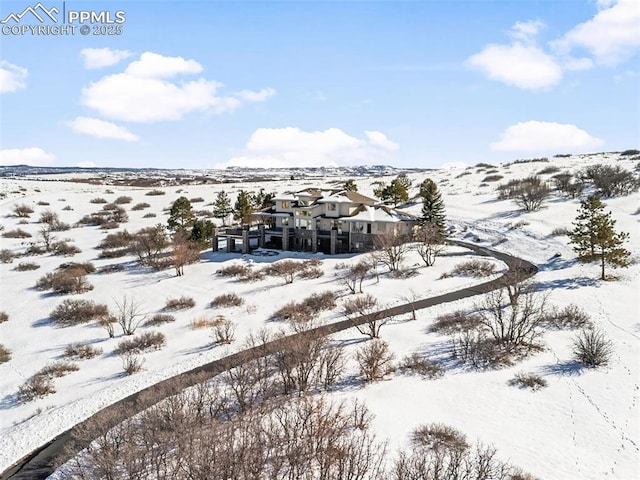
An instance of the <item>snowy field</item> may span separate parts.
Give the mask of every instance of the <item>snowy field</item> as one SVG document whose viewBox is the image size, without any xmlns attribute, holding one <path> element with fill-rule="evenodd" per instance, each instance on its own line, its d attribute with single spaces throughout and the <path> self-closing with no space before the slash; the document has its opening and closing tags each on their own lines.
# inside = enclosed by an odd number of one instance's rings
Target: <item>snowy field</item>
<svg viewBox="0 0 640 480">
<path fill-rule="evenodd" d="M 284 252 L 274 257 L 204 252 L 199 263 L 185 266 L 185 277 L 176 277 L 173 270 L 155 271 L 139 266 L 133 257 L 100 260 L 97 246 L 110 231 L 94 226 L 74 226 L 80 218 L 103 207 L 89 201 L 100 196 L 110 202 L 121 196 L 133 197 L 125 206 L 130 220 L 121 227 L 133 231 L 167 221 L 167 209 L 178 196 L 203 197 L 205 203 L 194 203 L 194 210 L 207 209 L 222 187 L 234 198 L 238 189 L 277 191 L 330 186 L 333 179 L 312 183 L 307 180 L 277 183 L 206 185 L 163 188 L 165 195 L 147 196 L 149 190 L 70 182 L 57 175 L 54 182 L 35 179 L 1 179 L 0 222 L 5 232 L 19 228 L 33 235 L 24 239 L 0 238 L 0 248 L 22 253 L 38 236 L 40 214 L 49 209 L 74 228 L 54 234 L 59 240 L 68 239 L 82 251 L 72 257 L 41 255 L 21 257 L 0 265 L 1 307 L 9 319 L 0 324 L 0 343 L 11 351 L 11 360 L 0 365 L 0 472 L 49 439 L 109 404 L 147 386 L 240 349 L 246 336 L 263 328 L 276 332 L 286 327 L 268 319 L 273 312 L 291 300 L 300 300 L 313 292 L 332 291 L 339 295 L 338 308 L 320 315 L 321 323 L 344 319 L 339 306 L 349 293 L 337 278 L 337 264 L 355 264 L 360 255 L 331 256 Z M 619 165 L 633 171 L 638 162 L 615 154 L 551 158 L 549 162 L 494 166 L 503 177 L 499 182 L 484 182 L 488 168 L 458 168 L 410 175 L 413 181 L 412 195 L 417 194 L 417 185 L 428 177 L 434 179 L 443 195 L 449 225 L 456 227 L 452 237 L 492 247 L 537 264 L 541 271 L 533 278 L 557 308 L 574 303 L 586 311 L 613 343 L 613 357 L 608 366 L 597 370 L 572 368 L 572 331 L 547 330 L 541 338 L 545 349 L 506 369 L 478 370 L 451 364 L 442 378 L 431 380 L 397 373 L 378 383 L 360 384 L 332 393 L 336 398 L 362 398 L 375 416 L 374 425 L 380 437 L 389 439 L 391 449 L 407 448 L 409 431 L 424 423 L 441 422 L 463 431 L 469 439 L 495 445 L 499 457 L 542 479 L 640 479 L 640 377 L 640 277 L 639 194 L 603 200 L 617 222 L 616 229 L 631 233 L 627 246 L 635 262 L 630 268 L 611 271 L 618 279 L 600 282 L 598 266 L 578 263 L 565 235 L 551 236 L 553 229 L 570 226 L 580 202 L 554 193 L 539 212 L 524 213 L 510 200 L 496 200 L 496 184 L 525 177 L 550 166 L 572 171 L 597 163 Z M 131 376 L 124 374 L 120 358 L 112 352 L 123 336 L 109 339 L 104 329 L 93 323 L 64 328 L 56 327 L 48 315 L 64 298 L 84 298 L 113 307 L 124 295 L 138 300 L 149 317 L 161 311 L 167 299 L 185 295 L 196 300 L 195 308 L 174 312 L 177 321 L 156 327 L 141 326 L 138 332 L 159 330 L 167 337 L 167 347 L 144 355 L 144 371 Z M 487 280 L 467 277 L 441 277 L 473 254 L 451 246 L 433 267 L 419 267 L 414 278 L 396 279 L 383 274 L 378 284 L 374 278 L 366 279 L 363 288 L 384 306 L 406 303 L 408 295 L 426 298 Z M 478 298 L 418 311 L 416 321 L 398 317 L 380 331 L 398 359 L 415 352 L 435 356 L 447 337 L 428 331 L 436 316 L 474 307 Z M 237 263 L 264 263 L 288 257 L 297 259 L 320 258 L 324 275 L 316 279 L 297 279 L 291 286 L 272 276 L 258 282 L 240 283 L 215 273 L 225 266 Z M 53 381 L 57 392 L 29 403 L 18 402 L 18 386 L 48 363 L 62 359 L 66 345 L 75 342 L 88 342 L 102 349 L 102 355 L 78 362 L 80 369 Z M 34 289 L 37 280 L 67 261 L 92 262 L 98 269 L 116 263 L 124 264 L 124 271 L 87 275 L 94 290 L 78 295 L 60 297 Z M 233 344 L 214 347 L 207 331 L 192 329 L 191 320 L 221 314 L 238 325 Z M 519 372 L 538 373 L 549 385 L 537 391 L 510 386 L 509 381 Z M 246 299 L 241 307 L 212 308 L 208 305 L 216 295 L 233 292 Z M 334 335 L 351 355 L 364 337 L 354 329 Z M 14 206 L 23 203 L 35 210 L 25 222 L 11 214 Z M 374 178 L 357 178 L 359 193 L 372 195 Z M 30 271 L 15 271 L 20 262 L 36 262 L 40 268 Z M 405 262 L 405 267 L 421 266 L 419 255 L 412 253 Z M 420 216 L 420 202 L 400 208 Z M 151 207 L 133 212 L 131 207 L 142 201 Z M 499 274 L 507 267 L 495 260 Z M 151 211 L 158 216 L 142 218 Z"/>
</svg>

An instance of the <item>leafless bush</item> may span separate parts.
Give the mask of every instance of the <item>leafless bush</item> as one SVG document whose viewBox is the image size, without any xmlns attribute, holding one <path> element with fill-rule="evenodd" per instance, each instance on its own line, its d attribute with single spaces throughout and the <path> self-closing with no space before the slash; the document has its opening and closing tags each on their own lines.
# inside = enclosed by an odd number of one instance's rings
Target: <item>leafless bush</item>
<svg viewBox="0 0 640 480">
<path fill-rule="evenodd" d="M 124 371 L 129 375 L 132 375 L 139 372 L 143 370 L 144 359 L 134 354 L 126 353 L 123 355 L 121 355 L 122 366 Z"/>
<path fill-rule="evenodd" d="M 318 312 L 326 310 L 330 310 L 336 307 L 336 303 L 334 294 L 330 291 L 325 291 L 318 293 L 314 293 L 300 302 L 301 308 L 307 308 L 314 312 Z"/>
<path fill-rule="evenodd" d="M 154 189 L 145 193 L 146 196 L 158 196 L 165 195 L 166 193 L 165 191 L 156 189 Z"/>
<path fill-rule="evenodd" d="M 539 375 L 531 373 L 524 373 L 520 372 L 515 375 L 510 381 L 509 379 L 509 385 L 516 386 L 523 388 L 529 388 L 535 391 L 545 387 L 548 385 L 547 381 Z"/>
<path fill-rule="evenodd" d="M 197 242 L 193 242 L 181 237 L 179 238 L 174 237 L 173 246 L 171 254 L 171 260 L 176 272 L 176 276 L 184 276 L 184 266 L 190 264 L 197 263 L 200 259 L 200 246 Z"/>
<path fill-rule="evenodd" d="M 452 275 L 461 276 L 468 276 L 480 278 L 494 274 L 496 271 L 496 267 L 494 263 L 484 260 L 473 259 L 457 264 L 451 272 Z"/>
<path fill-rule="evenodd" d="M 216 324 L 212 329 L 212 333 L 211 336 L 215 344 L 221 345 L 222 344 L 229 344 L 234 341 L 234 337 L 236 325 L 232 322 L 226 319 L 224 319 Z"/>
<path fill-rule="evenodd" d="M 272 358 L 276 373 L 279 380 L 279 385 L 285 395 L 295 391 L 302 392 L 306 391 L 317 383 L 317 377 L 320 372 L 321 356 L 324 348 L 327 342 L 324 337 L 317 338 L 305 337 L 301 337 L 293 339 L 288 339 L 285 343 L 282 349 L 275 353 Z"/>
<path fill-rule="evenodd" d="M 82 251 L 78 247 L 63 240 L 64 241 L 59 241 L 51 243 L 51 248 L 54 254 L 57 255 L 68 256 L 72 256 Z"/>
<path fill-rule="evenodd" d="M 412 431 L 410 436 L 411 442 L 416 448 L 425 448 L 431 450 L 441 450 L 443 449 L 456 452 L 465 452 L 470 446 L 464 434 L 455 428 L 439 423 L 433 423 L 418 427 Z"/>
<path fill-rule="evenodd" d="M 154 218 L 158 215 L 154 214 L 156 213 L 150 212 L 146 214 L 142 217 L 145 218 Z"/>
<path fill-rule="evenodd" d="M 96 197 L 92 199 L 91 198 L 90 203 L 95 204 L 104 204 L 108 203 L 107 200 L 101 197 Z"/>
<path fill-rule="evenodd" d="M 58 214 L 50 210 L 45 210 L 40 214 L 39 222 L 48 225 L 53 232 L 57 232 L 69 230 L 71 228 L 70 225 L 60 221 Z"/>
<path fill-rule="evenodd" d="M 116 312 L 114 316 L 117 322 L 123 330 L 123 334 L 128 335 L 132 335 L 140 324 L 144 321 L 145 317 L 142 311 L 142 305 L 137 301 L 131 298 L 124 296 L 121 301 L 116 301 Z"/>
<path fill-rule="evenodd" d="M 158 326 L 166 323 L 170 323 L 176 320 L 175 316 L 168 314 L 163 313 L 159 313 L 154 315 L 145 322 L 144 326 Z"/>
<path fill-rule="evenodd" d="M 377 299 L 369 294 L 364 295 L 346 300 L 343 305 L 343 314 L 348 318 L 352 320 L 356 320 L 360 317 L 366 317 L 366 323 L 359 325 L 355 325 L 360 333 L 367 335 L 371 338 L 378 338 L 381 327 L 387 323 L 391 318 L 385 317 L 383 313 L 377 311 L 378 305 Z"/>
<path fill-rule="evenodd" d="M 150 207 L 150 204 L 149 204 L 145 202 L 141 202 L 136 204 L 130 209 L 133 211 L 139 211 Z"/>
<path fill-rule="evenodd" d="M 554 166 L 549 166 L 544 168 L 537 173 L 538 175 L 553 174 L 557 173 L 561 170 L 558 167 Z"/>
<path fill-rule="evenodd" d="M 92 290 L 93 286 L 87 281 L 85 270 L 77 269 L 64 269 L 49 273 L 39 279 L 36 284 L 36 289 L 41 290 L 51 290 L 59 294 L 77 294 Z"/>
<path fill-rule="evenodd" d="M 48 364 L 37 372 L 34 376 L 42 376 L 51 378 L 62 377 L 72 372 L 79 370 L 79 366 L 76 364 L 67 360 L 63 360 Z"/>
<path fill-rule="evenodd" d="M 609 362 L 613 353 L 613 344 L 606 336 L 603 331 L 595 329 L 584 329 L 573 339 L 573 350 L 574 358 L 583 365 L 587 367 L 596 368 L 602 366 L 606 366 Z"/>
<path fill-rule="evenodd" d="M 127 204 L 131 203 L 132 199 L 132 197 L 128 196 L 119 196 L 119 197 L 115 199 L 113 203 L 119 205 L 123 204 Z"/>
<path fill-rule="evenodd" d="M 8 321 L 9 317 L 7 313 L 3 311 L 0 311 L 0 323 L 4 323 L 4 322 Z"/>
<path fill-rule="evenodd" d="M 266 268 L 265 272 L 269 275 L 280 277 L 285 281 L 285 284 L 292 284 L 296 276 L 304 270 L 304 266 L 303 263 L 292 260 L 285 259 L 273 263 Z"/>
<path fill-rule="evenodd" d="M 108 274 L 112 273 L 121 272 L 125 270 L 125 266 L 121 264 L 109 264 L 111 265 L 106 265 L 100 268 L 98 271 L 99 274 Z"/>
<path fill-rule="evenodd" d="M 2 237 L 7 238 L 29 238 L 33 236 L 29 233 L 19 228 L 17 229 L 10 230 L 2 233 Z"/>
<path fill-rule="evenodd" d="M 482 325 L 480 316 L 459 310 L 455 312 L 438 316 L 434 321 L 429 330 L 435 332 L 450 335 L 471 330 L 478 330 Z"/>
<path fill-rule="evenodd" d="M 190 199 L 191 204 L 192 203 L 200 203 L 205 201 L 204 198 L 200 197 L 194 197 Z"/>
<path fill-rule="evenodd" d="M 321 277 L 324 275 L 324 271 L 320 268 L 314 267 L 310 267 L 312 268 L 304 268 L 299 272 L 298 276 L 303 279 L 316 279 Z"/>
<path fill-rule="evenodd" d="M 14 270 L 19 271 L 30 271 L 35 270 L 40 268 L 40 265 L 34 262 L 19 262 L 14 269 Z"/>
<path fill-rule="evenodd" d="M 374 245 L 376 252 L 378 261 L 388 267 L 390 271 L 394 271 L 400 269 L 402 263 L 410 248 L 408 243 L 410 239 L 407 235 L 402 234 L 394 229 L 386 233 L 375 236 Z"/>
<path fill-rule="evenodd" d="M 252 270 L 247 265 L 241 264 L 231 264 L 217 271 L 218 275 L 233 277 L 241 277 L 249 274 Z"/>
<path fill-rule="evenodd" d="M 478 369 L 507 367 L 513 365 L 514 350 L 506 348 L 495 339 L 486 335 L 484 331 L 479 331 L 469 330 L 456 335 L 451 342 L 452 354 L 453 358 Z"/>
<path fill-rule="evenodd" d="M 413 235 L 414 247 L 424 262 L 426 266 L 431 266 L 434 264 L 437 257 L 442 254 L 446 247 L 444 241 L 444 237 L 435 224 L 431 223 L 427 223 L 425 224 L 414 228 Z"/>
<path fill-rule="evenodd" d="M 493 182 L 498 181 L 504 178 L 504 176 L 503 175 L 495 174 L 493 175 L 489 175 L 483 178 L 482 181 L 483 182 Z"/>
<path fill-rule="evenodd" d="M 551 236 L 564 236 L 568 235 L 569 232 L 570 234 L 570 229 L 566 227 L 558 227 L 554 229 L 553 229 L 551 233 Z"/>
<path fill-rule="evenodd" d="M 129 246 L 134 236 L 125 230 L 109 234 L 102 240 L 98 247 L 99 248 L 104 250 L 113 249 L 125 248 Z"/>
<path fill-rule="evenodd" d="M 318 314 L 307 307 L 295 302 L 288 302 L 271 315 L 270 319 L 276 321 L 288 321 L 295 323 L 308 322 Z"/>
<path fill-rule="evenodd" d="M 8 249 L 3 249 L 1 250 L 0 251 L 0 262 L 5 264 L 12 263 L 16 256 L 16 255 L 12 250 Z"/>
<path fill-rule="evenodd" d="M 12 208 L 12 213 L 13 211 L 14 216 L 21 218 L 28 218 L 34 211 L 32 208 L 23 203 L 19 205 L 15 204 Z"/>
<path fill-rule="evenodd" d="M 162 254 L 169 245 L 165 230 L 163 226 L 159 224 L 154 227 L 143 228 L 134 234 L 130 245 L 132 250 L 138 257 L 141 264 L 154 268 L 159 269 L 164 267 L 162 260 Z"/>
<path fill-rule="evenodd" d="M 167 299 L 164 307 L 163 308 L 164 311 L 173 311 L 184 310 L 189 309 L 194 307 L 196 303 L 194 299 L 190 297 L 184 296 L 178 297 L 180 298 Z"/>
<path fill-rule="evenodd" d="M 46 250 L 41 246 L 37 244 L 33 243 L 31 243 L 27 248 L 25 251 L 25 255 L 40 255 L 46 253 Z"/>
<path fill-rule="evenodd" d="M 46 376 L 39 375 L 35 375 L 18 387 L 18 398 L 20 402 L 24 403 L 55 393 L 56 391 L 53 385 L 52 379 Z"/>
<path fill-rule="evenodd" d="M 430 379 L 433 379 L 441 377 L 445 374 L 445 368 L 438 362 L 431 360 L 416 353 L 403 357 L 398 369 L 418 374 Z"/>
<path fill-rule="evenodd" d="M 244 302 L 243 298 L 234 293 L 230 293 L 228 294 L 223 294 L 216 297 L 212 301 L 210 305 L 212 307 L 226 307 L 241 306 Z"/>
<path fill-rule="evenodd" d="M 90 359 L 102 354 L 102 349 L 98 347 L 95 347 L 89 344 L 77 343 L 67 344 L 63 355 L 67 358 L 79 360 L 84 359 Z"/>
<path fill-rule="evenodd" d="M 361 261 L 345 269 L 341 276 L 341 281 L 349 290 L 354 295 L 358 290 L 361 294 L 363 292 L 362 285 L 364 280 L 370 272 L 372 267 L 370 263 L 365 261 Z"/>
<path fill-rule="evenodd" d="M 191 328 L 194 329 L 214 328 L 220 325 L 226 321 L 225 317 L 221 315 L 217 315 L 216 317 L 212 317 L 204 315 L 202 315 L 193 319 L 190 323 Z"/>
<path fill-rule="evenodd" d="M 379 339 L 375 339 L 367 343 L 356 352 L 356 357 L 359 367 L 359 371 L 366 382 L 380 380 L 393 371 L 392 362 L 394 358 L 393 354 L 389 350 L 389 345 L 384 341 Z"/>
<path fill-rule="evenodd" d="M 115 338 L 115 326 L 118 322 L 116 316 L 109 313 L 99 316 L 97 320 L 97 324 L 101 327 L 104 328 L 107 333 L 109 338 Z"/>
<path fill-rule="evenodd" d="M 60 326 L 65 327 L 77 325 L 88 322 L 96 318 L 108 314 L 108 309 L 106 305 L 100 304 L 87 300 L 66 299 L 51 312 L 50 316 L 55 323 Z"/>
<path fill-rule="evenodd" d="M 130 354 L 137 354 L 151 350 L 158 350 L 166 345 L 166 336 L 160 332 L 145 332 L 132 338 L 123 340 L 119 342 L 114 352 L 119 355 Z"/>
<path fill-rule="evenodd" d="M 640 180 L 631 172 L 618 165 L 614 166 L 604 165 L 591 165 L 580 172 L 580 176 L 587 181 L 591 181 L 602 197 L 609 197 L 625 195 L 638 191 L 640 187 Z"/>
<path fill-rule="evenodd" d="M 0 364 L 8 362 L 11 358 L 11 350 L 5 347 L 4 345 L 0 344 Z"/>
<path fill-rule="evenodd" d="M 60 270 L 75 270 L 82 271 L 86 274 L 95 273 L 96 269 L 95 265 L 91 262 L 66 262 L 59 265 L 58 268 Z"/>
<path fill-rule="evenodd" d="M 552 328 L 561 329 L 568 329 L 589 328 L 593 325 L 589 316 L 584 310 L 573 304 L 569 304 L 561 309 L 551 309 L 545 316 L 544 323 Z"/>
</svg>

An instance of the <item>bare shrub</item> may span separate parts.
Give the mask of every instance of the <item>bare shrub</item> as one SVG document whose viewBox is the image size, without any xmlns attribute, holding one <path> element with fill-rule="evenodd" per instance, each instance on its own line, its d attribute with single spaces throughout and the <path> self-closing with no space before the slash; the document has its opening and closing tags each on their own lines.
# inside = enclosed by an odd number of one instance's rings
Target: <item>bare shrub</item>
<svg viewBox="0 0 640 480">
<path fill-rule="evenodd" d="M 200 203 L 205 201 L 204 198 L 200 197 L 193 197 L 195 198 L 191 198 L 190 201 L 192 203 Z"/>
<path fill-rule="evenodd" d="M 51 244 L 51 248 L 54 254 L 57 255 L 68 256 L 72 256 L 76 254 L 81 252 L 81 249 L 76 246 L 65 241 L 58 241 Z"/>
<path fill-rule="evenodd" d="M 67 358 L 79 360 L 84 359 L 90 359 L 102 354 L 102 349 L 98 347 L 95 347 L 89 344 L 77 343 L 68 344 L 65 348 L 64 355 Z"/>
<path fill-rule="evenodd" d="M 455 312 L 438 316 L 434 321 L 429 330 L 435 332 L 450 335 L 466 331 L 479 329 L 482 325 L 480 316 L 459 310 Z"/>
<path fill-rule="evenodd" d="M 107 249 L 116 249 L 128 247 L 133 239 L 133 235 L 125 230 L 123 231 L 116 232 L 107 235 L 97 247 L 104 250 Z"/>
<path fill-rule="evenodd" d="M 25 251 L 25 255 L 40 255 L 46 253 L 46 250 L 41 246 L 34 243 L 31 243 L 27 248 Z"/>
<path fill-rule="evenodd" d="M 603 331 L 595 329 L 584 329 L 573 339 L 573 353 L 574 357 L 578 362 L 587 367 L 594 368 L 602 366 L 606 366 L 609 362 L 613 353 L 613 344 L 606 336 Z"/>
<path fill-rule="evenodd" d="M 163 313 L 159 313 L 154 315 L 145 322 L 145 326 L 158 326 L 166 323 L 170 323 L 176 320 L 175 316 L 168 314 Z"/>
<path fill-rule="evenodd" d="M 469 330 L 456 335 L 451 342 L 451 350 L 453 358 L 478 369 L 507 367 L 513 365 L 513 360 L 514 354 L 512 349 L 508 349 L 495 339 L 486 335 L 484 331 Z"/>
<path fill-rule="evenodd" d="M 418 374 L 429 379 L 441 378 L 445 373 L 445 368 L 438 362 L 429 359 L 416 353 L 403 357 L 398 369 L 405 371 Z"/>
<path fill-rule="evenodd" d="M 200 260 L 200 245 L 196 242 L 190 241 L 180 235 L 174 237 L 173 246 L 171 254 L 171 260 L 176 272 L 176 276 L 184 276 L 184 266 L 186 265 L 195 263 Z"/>
<path fill-rule="evenodd" d="M 72 372 L 79 370 L 79 366 L 75 363 L 71 362 L 67 360 L 63 360 L 48 364 L 37 372 L 34 376 L 42 376 L 51 378 L 62 377 Z"/>
<path fill-rule="evenodd" d="M 465 452 L 470 446 L 464 434 L 455 428 L 439 423 L 433 423 L 418 427 L 411 432 L 410 438 L 413 445 L 418 448 L 425 448 L 431 450 L 447 450 L 457 452 Z"/>
<path fill-rule="evenodd" d="M 242 264 L 231 264 L 217 271 L 217 275 L 218 274 L 222 276 L 235 277 L 240 277 L 248 275 L 251 271 L 250 267 L 246 265 Z"/>
<path fill-rule="evenodd" d="M 25 403 L 55 393 L 56 391 L 53 385 L 52 379 L 46 376 L 35 375 L 18 387 L 18 400 L 23 403 Z"/>
<path fill-rule="evenodd" d="M 121 356 L 122 365 L 123 369 L 128 375 L 132 375 L 139 372 L 143 370 L 144 360 L 140 356 L 133 354 L 127 353 Z"/>
<path fill-rule="evenodd" d="M 510 381 L 509 379 L 509 385 L 513 386 L 517 386 L 521 388 L 529 388 L 534 391 L 538 390 L 547 386 L 548 384 L 546 380 L 540 376 L 536 374 L 530 373 L 524 373 L 520 372 L 515 375 Z"/>
<path fill-rule="evenodd" d="M 12 250 L 8 249 L 4 249 L 0 250 L 0 262 L 5 264 L 12 263 L 13 261 L 16 257 L 16 255 Z"/>
<path fill-rule="evenodd" d="M 86 274 L 95 273 L 96 269 L 95 265 L 91 262 L 66 262 L 59 265 L 57 269 L 64 270 L 77 270 L 82 271 Z"/>
<path fill-rule="evenodd" d="M 554 229 L 553 229 L 550 235 L 554 237 L 559 236 L 565 236 L 569 234 L 571 230 L 569 228 L 565 227 L 558 227 Z"/>
<path fill-rule="evenodd" d="M 165 195 L 166 193 L 165 191 L 156 189 L 154 189 L 145 193 L 146 196 L 158 196 Z"/>
<path fill-rule="evenodd" d="M 64 269 L 49 273 L 39 279 L 36 284 L 36 289 L 41 290 L 51 290 L 59 294 L 77 294 L 92 290 L 93 286 L 87 281 L 85 272 L 81 269 Z"/>
<path fill-rule="evenodd" d="M 430 222 L 413 229 L 413 240 L 415 243 L 415 249 L 422 259 L 426 266 L 432 266 L 435 262 L 436 258 L 443 253 L 446 247 L 444 242 L 445 238 L 439 230 L 438 226 Z"/>
<path fill-rule="evenodd" d="M 61 222 L 57 213 L 50 210 L 45 210 L 40 214 L 39 222 L 48 225 L 51 229 L 51 231 L 57 232 L 69 230 L 71 227 L 67 223 Z"/>
<path fill-rule="evenodd" d="M 370 263 L 365 261 L 361 261 L 345 269 L 341 276 L 341 281 L 349 290 L 354 295 L 358 290 L 361 294 L 363 292 L 362 285 L 364 280 L 370 272 L 372 267 Z"/>
<path fill-rule="evenodd" d="M 144 228 L 133 234 L 132 240 L 130 245 L 132 250 L 138 257 L 141 264 L 157 269 L 165 267 L 162 261 L 162 254 L 169 245 L 165 229 L 162 225 L 159 224 L 154 227 L 150 227 Z"/>
<path fill-rule="evenodd" d="M 388 267 L 390 271 L 394 271 L 400 269 L 402 263 L 410 248 L 407 242 L 411 239 L 406 235 L 402 234 L 396 230 L 392 229 L 386 233 L 375 236 L 374 245 L 376 252 L 378 261 Z"/>
<path fill-rule="evenodd" d="M 151 212 L 147 213 L 142 217 L 145 218 L 155 218 L 157 215 L 155 213 Z"/>
<path fill-rule="evenodd" d="M 504 176 L 503 175 L 495 174 L 493 175 L 488 175 L 482 179 L 482 182 L 493 182 L 498 181 L 504 178 Z"/>
<path fill-rule="evenodd" d="M 554 166 L 548 166 L 539 171 L 537 174 L 540 175 L 552 174 L 560 172 L 560 170 L 558 167 Z"/>
<path fill-rule="evenodd" d="M 217 307 L 226 307 L 241 306 L 244 302 L 243 298 L 234 293 L 230 293 L 228 294 L 223 294 L 218 296 L 214 298 L 210 304 L 210 306 L 214 308 Z"/>
<path fill-rule="evenodd" d="M 113 203 L 119 205 L 123 204 L 127 204 L 131 203 L 132 199 L 132 197 L 128 196 L 120 196 L 116 198 Z"/>
<path fill-rule="evenodd" d="M 7 313 L 3 311 L 0 311 L 0 323 L 4 323 L 4 322 L 8 321 L 9 317 Z"/>
<path fill-rule="evenodd" d="M 100 304 L 87 300 L 66 299 L 51 312 L 50 316 L 55 323 L 60 326 L 65 327 L 77 325 L 88 322 L 96 318 L 108 314 L 108 309 L 106 305 Z"/>
<path fill-rule="evenodd" d="M 33 236 L 29 233 L 19 228 L 17 229 L 10 230 L 2 233 L 2 237 L 7 238 L 29 238 Z"/>
<path fill-rule="evenodd" d="M 326 310 L 330 310 L 336 307 L 336 303 L 334 294 L 330 291 L 323 291 L 325 292 L 315 293 L 311 294 L 311 295 L 303 300 L 300 304 L 303 308 L 307 308 L 314 312 L 318 312 Z"/>
<path fill-rule="evenodd" d="M 107 312 L 107 314 L 99 316 L 97 320 L 97 324 L 101 327 L 104 328 L 107 333 L 109 338 L 115 338 L 115 326 L 118 322 L 118 319 L 113 315 Z"/>
<path fill-rule="evenodd" d="M 221 345 L 222 344 L 229 344 L 234 341 L 234 337 L 236 326 L 234 323 L 226 319 L 224 319 L 217 323 L 212 329 L 211 337 L 215 344 Z"/>
<path fill-rule="evenodd" d="M 288 302 L 271 315 L 270 319 L 277 321 L 288 321 L 295 323 L 307 322 L 316 316 L 317 313 L 306 307 L 304 307 L 295 302 Z"/>
<path fill-rule="evenodd" d="M 496 266 L 494 263 L 484 260 L 473 259 L 457 264 L 451 272 L 452 275 L 461 276 L 469 276 L 479 278 L 491 275 L 496 272 Z"/>
<path fill-rule="evenodd" d="M 35 270 L 40 268 L 40 265 L 34 262 L 19 262 L 14 269 L 16 271 L 30 271 Z"/>
<path fill-rule="evenodd" d="M 145 202 L 141 202 L 136 204 L 130 209 L 133 211 L 139 211 L 150 207 L 150 204 L 149 204 Z"/>
<path fill-rule="evenodd" d="M 29 218 L 29 217 L 34 211 L 32 208 L 27 205 L 23 203 L 24 204 L 17 205 L 19 204 L 14 204 L 12 208 L 12 213 L 13 211 L 14 216 L 21 218 Z"/>
<path fill-rule="evenodd" d="M 158 350 L 166 345 L 166 338 L 164 334 L 160 332 L 145 332 L 132 338 L 123 340 L 119 342 L 114 352 L 119 355 L 130 354 L 136 354 L 152 350 Z"/>
<path fill-rule="evenodd" d="M 11 358 L 11 350 L 4 346 L 4 345 L 0 344 L 0 364 L 8 362 Z"/>
<path fill-rule="evenodd" d="M 312 268 L 304 268 L 299 272 L 298 276 L 303 279 L 316 279 L 321 277 L 324 275 L 324 271 L 320 268 L 314 267 L 310 267 Z"/>
<path fill-rule="evenodd" d="M 132 335 L 140 324 L 146 318 L 142 312 L 142 307 L 141 303 L 131 298 L 124 296 L 121 301 L 116 301 L 116 312 L 114 316 L 116 318 L 116 322 L 120 325 L 125 335 Z"/>
<path fill-rule="evenodd" d="M 180 298 L 167 299 L 163 308 L 164 311 L 176 311 L 189 309 L 194 307 L 196 303 L 194 299 L 190 297 L 184 296 L 178 297 Z"/>
<path fill-rule="evenodd" d="M 102 274 L 108 274 L 112 273 L 121 272 L 125 270 L 125 266 L 121 264 L 109 264 L 111 265 L 106 265 L 100 268 L 97 273 Z"/>
<path fill-rule="evenodd" d="M 108 203 L 107 200 L 101 197 L 96 197 L 92 199 L 91 198 L 90 203 L 95 204 L 104 204 Z"/>
<path fill-rule="evenodd" d="M 374 339 L 356 351 L 356 360 L 359 366 L 359 372 L 366 382 L 382 380 L 385 376 L 393 371 L 392 363 L 394 356 L 389 350 L 388 342 L 378 339 Z"/>
<path fill-rule="evenodd" d="M 545 324 L 553 328 L 560 329 L 567 329 L 590 328 L 593 326 L 589 315 L 575 304 L 570 304 L 560 309 L 553 309 L 548 313 L 546 315 L 544 320 Z"/>
<path fill-rule="evenodd" d="M 268 275 L 280 277 L 285 281 L 285 284 L 292 284 L 296 276 L 304 270 L 304 265 L 300 262 L 286 259 L 284 260 L 280 260 L 269 265 L 265 270 Z"/>
<path fill-rule="evenodd" d="M 366 323 L 359 325 L 355 325 L 359 332 L 372 338 L 378 338 L 381 327 L 387 323 L 391 318 L 385 317 L 383 313 L 377 311 L 378 305 L 377 299 L 369 294 L 364 295 L 346 300 L 343 305 L 343 314 L 351 320 L 357 320 L 361 317 L 366 317 Z"/>
<path fill-rule="evenodd" d="M 217 315 L 216 317 L 212 317 L 204 315 L 194 318 L 190 323 L 191 328 L 195 330 L 200 329 L 209 328 L 213 328 L 221 324 L 226 321 L 225 317 L 221 315 Z"/>
<path fill-rule="evenodd" d="M 614 166 L 604 165 L 592 165 L 582 170 L 579 174 L 583 180 L 591 181 L 602 197 L 609 197 L 627 195 L 637 191 L 640 187 L 640 180 L 631 172 L 618 165 Z"/>
</svg>

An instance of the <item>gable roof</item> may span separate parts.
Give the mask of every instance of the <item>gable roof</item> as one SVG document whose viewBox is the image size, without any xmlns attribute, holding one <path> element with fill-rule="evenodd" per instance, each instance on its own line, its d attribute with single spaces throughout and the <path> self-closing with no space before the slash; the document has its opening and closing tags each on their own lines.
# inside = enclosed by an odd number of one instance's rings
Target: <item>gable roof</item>
<svg viewBox="0 0 640 480">
<path fill-rule="evenodd" d="M 388 207 L 379 205 L 372 206 L 360 205 L 350 217 L 341 217 L 341 220 L 346 221 L 378 222 L 389 223 L 395 223 L 403 221 L 414 221 L 418 220 L 418 217 L 402 211 Z"/>
</svg>

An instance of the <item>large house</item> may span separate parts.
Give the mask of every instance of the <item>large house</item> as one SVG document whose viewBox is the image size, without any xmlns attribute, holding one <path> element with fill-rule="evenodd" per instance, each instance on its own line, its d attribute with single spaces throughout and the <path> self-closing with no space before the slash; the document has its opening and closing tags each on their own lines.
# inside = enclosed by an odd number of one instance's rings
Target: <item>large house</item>
<svg viewBox="0 0 640 480">
<path fill-rule="evenodd" d="M 255 214 L 258 220 L 259 238 L 266 247 L 278 249 L 316 252 L 320 251 L 329 254 L 360 252 L 371 248 L 374 244 L 376 236 L 395 231 L 400 234 L 410 234 L 417 217 L 393 208 L 378 204 L 376 200 L 356 192 L 345 190 L 322 190 L 310 189 L 284 194 L 274 198 L 274 205 Z"/>
</svg>

